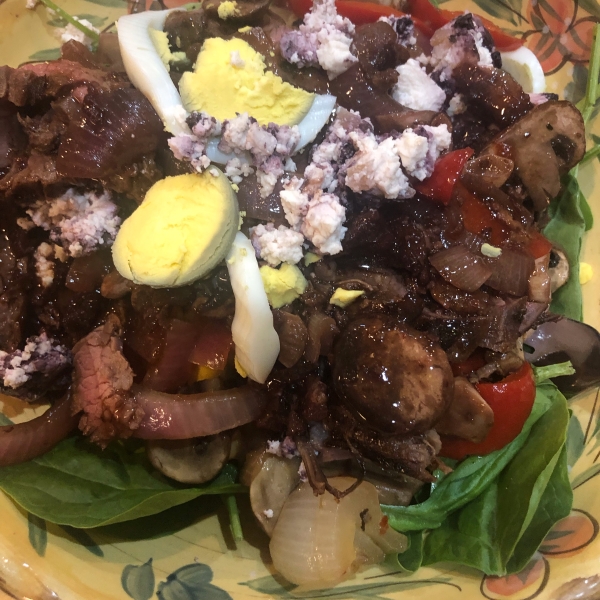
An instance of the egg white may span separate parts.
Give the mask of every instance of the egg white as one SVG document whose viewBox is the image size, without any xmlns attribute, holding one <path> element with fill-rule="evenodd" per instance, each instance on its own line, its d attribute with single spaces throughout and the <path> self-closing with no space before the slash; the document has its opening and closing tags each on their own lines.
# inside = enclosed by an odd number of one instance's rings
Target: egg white
<svg viewBox="0 0 600 600">
<path fill-rule="evenodd" d="M 169 13 L 176 9 L 161 11 L 148 11 L 124 16 L 119 19 L 117 25 L 120 48 L 127 74 L 132 82 L 149 100 L 164 123 L 166 130 L 174 135 L 191 132 L 185 121 L 188 115 L 180 95 L 169 74 L 149 34 L 149 28 L 163 30 L 165 21 Z M 300 150 L 313 141 L 319 132 L 327 123 L 335 107 L 336 97 L 329 95 L 316 95 L 308 112 L 298 124 L 300 139 L 296 151 Z M 235 157 L 250 163 L 250 155 L 224 154 L 217 149 L 219 139 L 215 138 L 208 143 L 207 156 L 213 163 L 224 164 Z"/>
<path fill-rule="evenodd" d="M 513 76 L 516 81 L 520 84 L 526 93 L 543 93 L 546 88 L 546 82 L 543 69 L 535 54 L 528 48 L 523 46 L 514 51 L 501 53 L 503 69 Z"/>
</svg>

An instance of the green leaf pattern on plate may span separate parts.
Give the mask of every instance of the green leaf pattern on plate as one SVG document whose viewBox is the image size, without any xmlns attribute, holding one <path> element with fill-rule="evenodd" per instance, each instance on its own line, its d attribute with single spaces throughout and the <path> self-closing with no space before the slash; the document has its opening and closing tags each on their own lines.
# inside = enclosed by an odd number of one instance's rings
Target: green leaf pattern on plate
<svg viewBox="0 0 600 600">
<path fill-rule="evenodd" d="M 28 515 L 28 523 L 29 541 L 39 556 L 45 556 L 47 546 L 48 538 L 46 524 L 44 520 L 30 513 Z"/>
</svg>

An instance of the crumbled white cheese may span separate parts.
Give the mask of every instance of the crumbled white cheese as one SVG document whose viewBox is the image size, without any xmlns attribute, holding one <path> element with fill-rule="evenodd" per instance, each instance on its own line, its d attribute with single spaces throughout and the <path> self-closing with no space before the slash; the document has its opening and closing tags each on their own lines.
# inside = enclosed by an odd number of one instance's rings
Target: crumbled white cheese
<svg viewBox="0 0 600 600">
<path fill-rule="evenodd" d="M 346 186 L 355 192 L 368 192 L 383 196 L 390 199 L 411 197 L 416 193 L 410 186 L 407 178 L 401 168 L 397 145 L 398 141 L 391 137 L 385 139 L 378 143 L 374 136 L 357 137 L 351 132 L 350 137 L 355 143 L 358 151 L 348 163 L 345 180 Z"/>
<path fill-rule="evenodd" d="M 404 64 L 397 67 L 398 79 L 392 90 L 392 96 L 395 101 L 409 108 L 416 110 L 425 110 L 440 111 L 446 99 L 446 95 L 440 86 L 432 80 L 424 69 L 417 60 L 411 58 Z"/>
<path fill-rule="evenodd" d="M 327 73 L 331 80 L 348 69 L 358 59 L 351 53 L 352 38 L 355 28 L 351 21 L 337 14 L 335 0 L 324 0 L 320 2 L 315 2 L 310 12 L 305 15 L 303 24 L 298 29 L 286 32 L 281 38 L 280 45 L 283 57 L 289 62 L 301 68 L 305 66 L 321 66 Z"/>
<path fill-rule="evenodd" d="M 88 35 L 70 23 L 64 28 L 56 28 L 55 33 L 59 38 L 63 44 L 71 40 L 74 40 L 83 44 L 91 49 L 93 41 Z M 92 25 L 87 19 L 81 19 L 77 17 L 72 17 L 77 21 L 90 30 L 99 34 L 100 30 Z"/>
<path fill-rule="evenodd" d="M 37 336 L 31 337 L 27 339 L 23 350 L 17 350 L 11 353 L 0 352 L 0 378 L 5 387 L 17 388 L 31 379 L 35 373 L 47 374 L 59 370 L 70 362 L 70 354 L 68 350 L 50 338 L 44 332 Z"/>
<path fill-rule="evenodd" d="M 279 456 L 281 456 L 281 447 L 280 449 L 281 442 L 278 440 L 269 440 L 267 443 L 267 447 L 266 452 L 272 454 Z"/>
<path fill-rule="evenodd" d="M 26 211 L 35 225 L 49 231 L 51 240 L 64 248 L 67 253 L 74 257 L 89 253 L 101 245 L 112 244 L 117 233 L 121 220 L 117 215 L 118 207 L 112 202 L 110 193 L 106 191 L 100 195 L 93 192 L 78 193 L 74 188 L 70 188 L 66 193 L 57 198 L 49 200 L 38 200 L 31 209 Z"/>
<path fill-rule="evenodd" d="M 251 166 L 246 162 L 238 158 L 233 158 L 226 163 L 224 174 L 230 179 L 233 184 L 240 184 L 244 176 L 248 176 L 254 172 Z"/>
<path fill-rule="evenodd" d="M 273 510 L 271 509 L 267 509 L 263 511 L 264 516 L 268 519 L 269 519 L 273 518 L 274 514 Z"/>
<path fill-rule="evenodd" d="M 232 51 L 230 54 L 230 64 L 235 67 L 238 68 L 242 68 L 245 66 L 245 62 L 241 57 L 240 53 L 236 50 L 237 51 Z"/>
<path fill-rule="evenodd" d="M 34 254 L 36 273 L 41 283 L 42 287 L 49 287 L 54 282 L 54 262 L 52 259 L 54 256 L 54 250 L 53 246 L 45 242 L 44 242 L 39 245 Z"/>
<path fill-rule="evenodd" d="M 309 195 L 301 190 L 304 180 L 293 177 L 292 179 L 284 183 L 284 188 L 280 193 L 280 198 L 286 219 L 294 229 L 299 230 L 302 221 L 308 210 L 309 200 Z"/>
<path fill-rule="evenodd" d="M 464 99 L 462 94 L 456 94 L 450 99 L 448 108 L 447 113 L 450 117 L 466 112 L 467 108 L 466 104 L 464 103 Z"/>
<path fill-rule="evenodd" d="M 39 3 L 39 0 L 27 0 L 26 3 L 26 8 L 30 10 L 34 10 Z"/>
<path fill-rule="evenodd" d="M 404 168 L 409 174 L 422 181 L 426 177 L 424 163 L 427 157 L 429 146 L 428 138 L 424 136 L 419 135 L 409 128 L 404 131 L 397 142 L 397 150 Z"/>
<path fill-rule="evenodd" d="M 432 51 L 429 63 L 435 67 L 434 71 L 438 74 L 440 82 L 446 81 L 451 78 L 453 69 L 460 64 L 469 56 L 476 60 L 480 66 L 490 67 L 494 65 L 491 51 L 483 45 L 483 38 L 484 27 L 477 18 L 472 17 L 472 27 L 455 26 L 456 19 L 463 19 L 469 15 L 465 14 L 448 23 L 436 31 L 431 39 Z"/>
<path fill-rule="evenodd" d="M 310 201 L 301 228 L 301 232 L 317 249 L 321 253 L 336 254 L 342 251 L 341 241 L 347 229 L 344 225 L 346 211 L 334 194 L 317 193 Z"/>
<path fill-rule="evenodd" d="M 301 233 L 282 225 L 276 228 L 272 222 L 265 225 L 261 224 L 255 227 L 250 229 L 251 241 L 256 251 L 258 257 L 266 261 L 269 265 L 274 267 L 283 262 L 294 264 L 298 263 L 302 258 L 303 254 L 302 245 L 304 241 L 304 237 Z"/>
<path fill-rule="evenodd" d="M 404 131 L 397 142 L 396 146 L 404 168 L 408 174 L 422 181 L 432 174 L 435 164 L 441 153 L 449 149 L 451 142 L 451 136 L 446 124 L 434 127 L 430 126 L 420 126 L 414 130 L 409 128 Z"/>
<path fill-rule="evenodd" d="M 352 53 L 350 48 L 352 43 L 352 38 L 337 29 L 331 30 L 323 29 L 317 34 L 320 44 L 317 50 L 317 57 L 320 65 L 328 74 L 329 79 L 333 79 L 348 69 L 357 59 Z"/>
</svg>

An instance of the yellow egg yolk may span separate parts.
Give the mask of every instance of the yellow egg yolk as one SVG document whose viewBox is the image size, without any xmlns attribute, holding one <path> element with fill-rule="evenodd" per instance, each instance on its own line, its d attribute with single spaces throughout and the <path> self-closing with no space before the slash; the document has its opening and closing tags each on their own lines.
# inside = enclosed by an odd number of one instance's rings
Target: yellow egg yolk
<svg viewBox="0 0 600 600">
<path fill-rule="evenodd" d="M 238 230 L 239 214 L 237 199 L 227 178 L 214 166 L 201 174 L 188 174 L 165 178 L 154 184 L 148 192 L 143 202 L 122 225 L 112 249 L 114 264 L 121 275 L 137 283 L 158 287 L 180 286 L 192 282 L 208 272 L 224 259 Z"/>
<path fill-rule="evenodd" d="M 185 72 L 180 81 L 179 89 L 185 108 L 189 111 L 203 111 L 218 119 L 222 120 L 234 118 L 238 113 L 247 113 L 263 125 L 273 122 L 279 125 L 293 125 L 301 121 L 312 105 L 314 95 L 284 82 L 281 78 L 266 70 L 265 60 L 246 41 L 236 38 L 226 40 L 219 38 L 209 38 L 204 43 L 197 60 L 194 72 Z"/>
<path fill-rule="evenodd" d="M 266 265 L 260 268 L 260 273 L 262 278 L 265 291 L 270 304 L 274 308 L 279 308 L 292 302 L 306 291 L 308 283 L 300 270 L 297 266 L 285 263 L 278 269 Z"/>
</svg>

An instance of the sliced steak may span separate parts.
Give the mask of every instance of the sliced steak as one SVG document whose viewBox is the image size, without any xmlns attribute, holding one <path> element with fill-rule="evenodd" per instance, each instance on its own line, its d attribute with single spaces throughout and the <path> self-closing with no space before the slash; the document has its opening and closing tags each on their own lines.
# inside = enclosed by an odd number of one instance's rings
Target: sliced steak
<svg viewBox="0 0 600 600">
<path fill-rule="evenodd" d="M 128 362 L 123 355 L 120 334 L 120 322 L 116 316 L 111 314 L 104 325 L 93 331 L 75 345 L 73 352 L 74 369 L 73 386 L 73 413 L 83 412 L 79 425 L 83 433 L 90 436 L 91 440 L 104 447 L 113 437 L 128 438 L 138 426 L 143 416 L 143 411 L 136 406 L 130 393 L 130 389 L 133 383 L 133 372 Z"/>
</svg>

